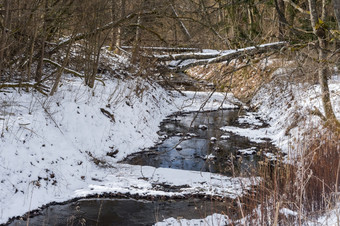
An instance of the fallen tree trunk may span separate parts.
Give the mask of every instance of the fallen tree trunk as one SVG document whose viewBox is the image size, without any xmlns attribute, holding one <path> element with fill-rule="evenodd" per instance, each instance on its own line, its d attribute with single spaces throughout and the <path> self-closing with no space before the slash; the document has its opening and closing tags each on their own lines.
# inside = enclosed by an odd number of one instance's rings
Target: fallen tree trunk
<svg viewBox="0 0 340 226">
<path fill-rule="evenodd" d="M 199 52 L 202 50 L 199 48 L 194 48 L 176 47 L 151 47 L 145 46 L 147 47 L 140 47 L 140 49 L 145 50 L 156 52 L 158 51 L 161 52 Z M 120 48 L 124 49 L 125 50 L 129 50 L 133 49 L 133 46 L 121 46 Z M 167 56 L 169 55 L 165 55 L 163 56 Z"/>
<path fill-rule="evenodd" d="M 44 57 L 43 61 L 51 64 L 59 68 L 60 68 L 64 69 L 62 70 L 68 73 L 72 74 L 77 77 L 84 78 L 85 78 L 85 75 L 82 74 L 74 70 L 64 67 L 58 63 L 49 59 L 45 58 Z M 100 82 L 105 86 L 105 85 L 104 81 L 96 77 L 95 80 L 96 80 Z"/>
<path fill-rule="evenodd" d="M 60 64 L 47 58 L 43 58 L 43 61 L 51 64 L 59 68 L 63 68 L 63 70 L 74 75 L 74 76 L 84 78 L 82 77 L 86 77 L 84 75 L 74 70 L 64 67 Z"/>
<path fill-rule="evenodd" d="M 203 59 L 208 59 L 215 58 L 222 55 L 220 54 L 222 53 L 188 53 L 184 54 L 180 54 L 162 55 L 155 55 L 152 57 L 157 58 L 158 61 L 164 61 L 181 60 L 194 59 L 198 60 Z"/>
<path fill-rule="evenodd" d="M 168 55 L 154 56 L 161 61 L 179 60 L 180 62 L 174 64 L 170 64 L 168 67 L 171 71 L 182 72 L 191 67 L 202 65 L 206 65 L 216 63 L 233 60 L 245 56 L 252 56 L 258 54 L 279 50 L 287 44 L 284 42 L 278 42 L 276 43 L 268 44 L 252 47 L 245 48 L 236 50 L 225 51 L 220 53 L 211 53 L 213 54 L 205 53 L 198 53 L 184 54 Z"/>
<path fill-rule="evenodd" d="M 39 82 L 37 83 L 33 83 L 25 82 L 23 83 L 6 83 L 0 84 L 0 91 L 4 88 L 32 88 L 36 90 L 42 94 L 46 96 L 48 96 L 48 95 L 45 91 L 49 88 L 43 85 Z"/>
</svg>

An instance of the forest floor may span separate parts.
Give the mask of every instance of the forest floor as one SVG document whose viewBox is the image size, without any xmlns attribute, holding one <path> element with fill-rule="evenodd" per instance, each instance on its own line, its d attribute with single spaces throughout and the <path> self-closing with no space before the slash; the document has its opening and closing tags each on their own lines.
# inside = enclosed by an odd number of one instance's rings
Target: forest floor
<svg viewBox="0 0 340 226">
<path fill-rule="evenodd" d="M 53 96 L 45 96 L 38 92 L 9 89 L 0 91 L 0 134 L 0 224 L 5 223 L 12 217 L 22 215 L 29 211 L 37 209 L 51 202 L 63 202 L 71 199 L 104 193 L 146 196 L 162 196 L 175 197 L 193 194 L 235 198 L 243 195 L 251 185 L 258 183 L 259 178 L 236 178 L 201 172 L 128 165 L 117 163 L 128 155 L 154 145 L 160 138 L 157 133 L 161 121 L 167 116 L 175 112 L 184 111 L 212 110 L 222 108 L 237 108 L 241 102 L 230 93 L 226 96 L 224 92 L 215 92 L 211 97 L 209 92 L 184 92 L 185 96 L 175 91 L 169 91 L 156 84 L 151 80 L 130 75 L 122 76 L 103 74 L 104 85 L 98 82 L 93 89 L 86 87 L 81 79 L 66 75 L 57 93 Z M 271 126 L 256 131 L 242 130 L 237 131 L 240 135 L 244 134 L 255 139 L 264 136 L 272 139 L 274 143 L 292 158 L 299 154 L 294 151 L 294 142 L 304 136 L 304 132 L 320 128 L 320 119 L 307 113 L 308 109 L 321 108 L 319 89 L 318 85 L 308 86 L 284 82 L 285 70 L 278 68 L 273 72 L 275 78 L 261 86 L 252 97 L 249 104 L 257 109 L 256 113 L 247 115 L 244 119 L 250 124 L 256 123 L 255 116 L 260 116 Z M 330 81 L 333 105 L 338 118 L 340 118 L 340 75 L 334 75 Z M 165 191 L 155 185 L 163 183 L 183 188 L 176 192 Z M 317 220 L 321 224 L 336 223 L 336 213 L 333 217 L 325 217 Z M 110 56 L 110 61 L 114 63 L 125 61 L 120 57 Z M 224 128 L 231 131 L 234 128 Z"/>
</svg>

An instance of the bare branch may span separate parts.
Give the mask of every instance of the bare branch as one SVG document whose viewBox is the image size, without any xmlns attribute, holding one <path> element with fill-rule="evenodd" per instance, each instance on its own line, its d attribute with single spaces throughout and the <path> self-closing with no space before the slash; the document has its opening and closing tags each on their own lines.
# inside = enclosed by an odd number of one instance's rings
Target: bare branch
<svg viewBox="0 0 340 226">
<path fill-rule="evenodd" d="M 116 21 L 112 22 L 109 23 L 103 26 L 98 28 L 93 31 L 88 33 L 84 33 L 78 34 L 76 35 L 72 38 L 67 39 L 57 44 L 57 47 L 56 47 L 49 52 L 49 56 L 57 51 L 62 47 L 68 44 L 73 41 L 78 41 L 94 35 L 99 33 L 119 26 L 127 21 L 128 21 L 139 15 L 151 15 L 155 13 L 153 12 L 148 12 L 138 13 L 135 12 L 130 14 Z"/>
<path fill-rule="evenodd" d="M 174 7 L 173 4 L 170 4 L 170 6 L 178 23 L 180 27 L 181 28 L 183 33 L 185 34 L 187 41 L 188 41 L 192 38 L 188 30 L 185 26 L 184 24 L 179 17 L 179 16 Z"/>
<path fill-rule="evenodd" d="M 292 1 L 293 0 L 285 0 L 283 1 L 289 4 L 297 10 L 304 14 L 309 15 L 310 15 L 310 11 L 305 10 L 303 9 Z"/>
</svg>

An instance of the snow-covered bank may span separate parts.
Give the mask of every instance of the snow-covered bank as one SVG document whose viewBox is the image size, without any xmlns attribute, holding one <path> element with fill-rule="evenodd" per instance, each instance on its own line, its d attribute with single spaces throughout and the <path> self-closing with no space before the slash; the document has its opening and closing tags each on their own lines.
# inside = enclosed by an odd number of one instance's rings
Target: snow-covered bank
<svg viewBox="0 0 340 226">
<path fill-rule="evenodd" d="M 232 221 L 228 219 L 228 216 L 220 214 L 214 214 L 207 217 L 203 219 L 194 219 L 190 220 L 184 219 L 178 219 L 172 218 L 166 219 L 163 221 L 155 224 L 155 226 L 171 226 L 177 225 L 196 226 L 220 226 L 225 225 L 232 224 Z"/>
<path fill-rule="evenodd" d="M 138 194 L 140 196 L 148 196 L 152 195 L 157 196 L 183 196 L 192 194 L 203 195 L 208 195 L 224 197 L 233 199 L 242 196 L 245 190 L 250 189 L 251 185 L 255 185 L 259 182 L 260 178 L 233 178 L 211 173 L 194 171 L 183 170 L 164 168 L 156 168 L 148 166 L 135 166 L 119 164 L 119 168 L 111 170 L 111 174 L 104 178 L 100 184 L 89 184 L 87 188 L 76 190 L 75 195 L 80 197 L 95 194 L 99 194 L 105 192 L 114 193 L 128 193 L 132 195 Z M 162 190 L 162 186 L 163 184 L 179 188 L 178 191 L 167 192 Z"/>
<path fill-rule="evenodd" d="M 156 194 L 170 196 L 174 194 L 151 189 L 156 183 L 165 183 L 176 186 L 186 185 L 186 188 L 178 192 L 183 194 L 194 193 L 218 195 L 232 197 L 242 194 L 242 188 L 246 188 L 252 182 L 247 179 L 233 179 L 212 174 L 160 169 L 149 167 L 131 166 L 116 163 L 129 154 L 139 151 L 143 148 L 153 146 L 158 139 L 157 133 L 159 124 L 167 115 L 179 111 L 209 110 L 214 109 L 235 107 L 236 100 L 230 95 L 226 101 L 224 93 L 216 93 L 205 103 L 209 93 L 199 93 L 187 92 L 186 98 L 177 93 L 170 93 L 162 88 L 139 78 L 133 79 L 109 79 L 105 81 L 106 85 L 97 82 L 95 89 L 90 89 L 83 85 L 81 79 L 69 78 L 63 80 L 63 84 L 55 95 L 51 97 L 46 97 L 39 93 L 10 90 L 0 93 L 1 97 L 0 128 L 1 133 L 0 148 L 0 223 L 4 223 L 11 217 L 19 215 L 53 201 L 61 202 L 79 196 L 101 192 L 123 192 L 148 195 Z M 150 179 L 145 182 L 144 177 Z M 173 175 L 182 175 L 177 177 Z"/>
<path fill-rule="evenodd" d="M 294 145 L 295 142 L 309 137 L 307 135 L 314 130 L 320 130 L 322 123 L 320 117 L 310 114 L 310 111 L 316 108 L 323 112 L 320 89 L 319 85 L 310 86 L 301 84 L 292 84 L 285 81 L 283 77 L 278 77 L 270 83 L 266 84 L 254 97 L 251 104 L 258 108 L 257 115 L 259 115 L 271 126 L 267 129 L 261 131 L 265 133 L 267 137 L 271 138 L 280 149 L 289 154 L 292 159 L 297 154 Z M 334 112 L 337 118 L 340 119 L 340 82 L 335 75 L 333 79 L 329 80 L 329 85 Z"/>
</svg>

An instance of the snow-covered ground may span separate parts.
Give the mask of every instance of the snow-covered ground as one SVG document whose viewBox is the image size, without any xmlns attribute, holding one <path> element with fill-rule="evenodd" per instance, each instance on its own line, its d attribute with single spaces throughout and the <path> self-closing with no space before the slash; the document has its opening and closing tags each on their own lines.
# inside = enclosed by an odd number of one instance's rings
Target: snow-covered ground
<svg viewBox="0 0 340 226">
<path fill-rule="evenodd" d="M 270 83 L 266 84 L 256 95 L 253 99 L 251 104 L 258 107 L 257 115 L 260 115 L 262 119 L 269 123 L 270 127 L 266 129 L 260 129 L 258 134 L 252 136 L 256 139 L 264 133 L 267 137 L 271 138 L 278 147 L 285 152 L 288 153 L 290 158 L 294 158 L 296 154 L 294 147 L 295 140 L 299 141 L 304 138 L 308 138 L 307 134 L 316 129 L 321 129 L 322 122 L 319 116 L 315 116 L 309 113 L 316 108 L 320 110 L 323 114 L 323 109 L 321 99 L 321 94 L 319 85 L 315 85 L 311 86 L 304 84 L 297 85 L 286 82 L 279 76 Z M 338 80 L 338 76 L 333 76 L 331 80 L 329 80 L 329 87 L 331 95 L 331 99 L 334 112 L 337 118 L 340 119 L 340 81 Z M 278 86 L 277 82 L 279 82 L 281 86 Z M 277 81 L 281 79 L 283 81 Z"/>
<path fill-rule="evenodd" d="M 156 223 L 155 226 L 171 226 L 176 225 L 195 226 L 221 226 L 229 224 L 233 223 L 232 222 L 232 221 L 228 219 L 228 216 L 220 214 L 214 214 L 207 217 L 203 219 L 194 219 L 190 220 L 184 219 L 180 219 L 170 218 L 165 220 L 161 222 Z"/>
</svg>

